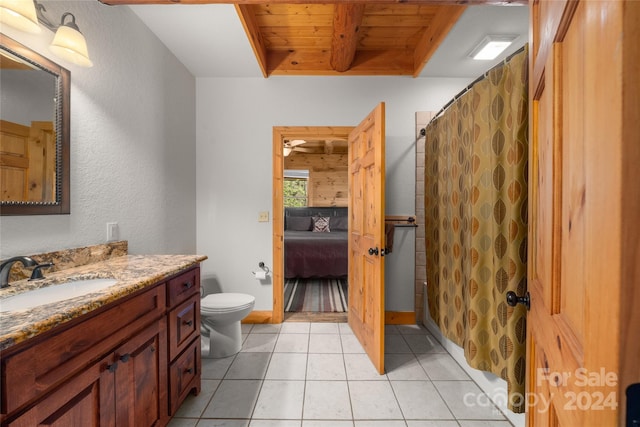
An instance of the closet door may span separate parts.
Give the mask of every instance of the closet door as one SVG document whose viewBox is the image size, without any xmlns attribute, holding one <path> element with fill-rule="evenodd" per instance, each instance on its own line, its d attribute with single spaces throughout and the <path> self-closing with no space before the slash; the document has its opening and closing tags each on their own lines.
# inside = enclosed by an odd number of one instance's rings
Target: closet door
<svg viewBox="0 0 640 427">
<path fill-rule="evenodd" d="M 531 309 L 528 319 L 528 426 L 623 426 L 625 419 L 625 390 L 629 383 L 640 381 L 640 369 L 637 361 L 640 345 L 636 338 L 640 323 L 637 307 L 640 301 L 638 260 L 640 235 L 637 218 L 640 207 L 640 197 L 637 186 L 640 155 L 637 143 L 640 130 L 637 102 L 639 94 L 637 43 L 639 39 L 640 1 L 563 1 L 532 1 L 531 10 L 531 51 L 530 71 L 531 127 L 529 177 L 529 285 Z"/>
</svg>

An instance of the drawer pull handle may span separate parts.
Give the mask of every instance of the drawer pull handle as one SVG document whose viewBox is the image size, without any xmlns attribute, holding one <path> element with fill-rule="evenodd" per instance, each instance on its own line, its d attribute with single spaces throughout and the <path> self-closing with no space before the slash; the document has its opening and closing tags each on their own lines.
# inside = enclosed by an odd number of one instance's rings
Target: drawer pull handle
<svg viewBox="0 0 640 427">
<path fill-rule="evenodd" d="M 120 356 L 119 360 L 125 363 L 129 360 L 130 356 L 130 354 L 125 354 L 121 356 Z"/>
<path fill-rule="evenodd" d="M 193 374 L 194 370 L 193 368 L 189 368 L 184 371 L 189 374 Z"/>
<path fill-rule="evenodd" d="M 151 345 L 150 350 L 152 353 L 155 352 L 155 348 L 156 347 L 152 346 Z"/>
<path fill-rule="evenodd" d="M 112 373 L 116 371 L 117 369 L 117 361 L 116 363 L 110 364 L 107 365 L 107 371 L 111 372 Z"/>
<path fill-rule="evenodd" d="M 189 321 L 185 321 L 184 324 L 188 326 L 192 326 L 193 324 L 193 320 L 187 320 Z"/>
<path fill-rule="evenodd" d="M 192 282 L 186 282 L 182 285 L 187 289 L 189 289 L 193 286 Z"/>
</svg>

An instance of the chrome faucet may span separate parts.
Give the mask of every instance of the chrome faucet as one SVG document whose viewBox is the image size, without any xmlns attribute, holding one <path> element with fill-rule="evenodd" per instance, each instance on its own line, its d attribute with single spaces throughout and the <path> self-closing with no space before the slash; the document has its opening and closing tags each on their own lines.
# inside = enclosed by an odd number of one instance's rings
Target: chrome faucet
<svg viewBox="0 0 640 427">
<path fill-rule="evenodd" d="M 8 259 L 0 264 L 0 288 L 3 288 L 9 286 L 9 275 L 11 268 L 14 263 L 19 261 L 26 267 L 33 267 L 39 264 L 30 257 L 24 256 L 11 257 L 13 258 Z"/>
</svg>

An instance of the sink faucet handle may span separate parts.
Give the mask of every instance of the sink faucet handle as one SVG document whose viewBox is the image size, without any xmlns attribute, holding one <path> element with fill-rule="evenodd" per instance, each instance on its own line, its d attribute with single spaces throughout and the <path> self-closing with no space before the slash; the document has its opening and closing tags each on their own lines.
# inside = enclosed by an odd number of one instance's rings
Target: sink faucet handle
<svg viewBox="0 0 640 427">
<path fill-rule="evenodd" d="M 46 268 L 54 266 L 54 263 L 42 263 L 44 264 L 39 264 L 37 265 L 33 268 L 31 276 L 29 280 L 31 281 L 34 280 L 43 279 L 44 277 L 41 271 L 42 268 Z"/>
</svg>

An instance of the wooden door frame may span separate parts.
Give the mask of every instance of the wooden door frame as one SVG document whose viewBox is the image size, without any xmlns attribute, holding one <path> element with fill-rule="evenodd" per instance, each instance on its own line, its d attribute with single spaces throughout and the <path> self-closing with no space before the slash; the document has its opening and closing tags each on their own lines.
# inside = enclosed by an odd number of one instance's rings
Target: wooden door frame
<svg viewBox="0 0 640 427">
<path fill-rule="evenodd" d="M 272 245 L 273 263 L 272 275 L 273 281 L 273 306 L 270 319 L 270 323 L 282 323 L 284 319 L 284 243 L 282 239 L 284 231 L 284 202 L 283 197 L 284 163 L 283 149 L 285 139 L 347 139 L 354 126 L 278 126 L 273 128 L 273 158 L 272 189 L 273 203 L 272 207 L 273 241 Z"/>
</svg>

